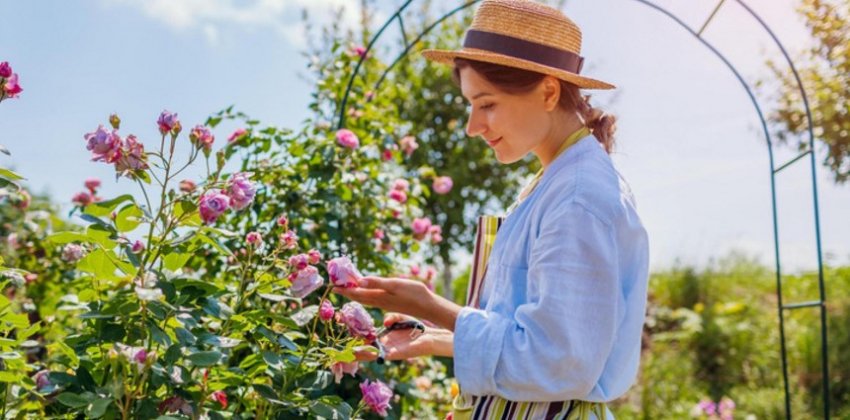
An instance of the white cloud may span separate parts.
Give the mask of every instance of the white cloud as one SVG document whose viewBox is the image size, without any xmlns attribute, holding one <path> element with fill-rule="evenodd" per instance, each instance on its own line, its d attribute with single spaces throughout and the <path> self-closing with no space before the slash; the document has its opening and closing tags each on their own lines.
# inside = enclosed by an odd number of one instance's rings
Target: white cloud
<svg viewBox="0 0 850 420">
<path fill-rule="evenodd" d="M 353 2 L 349 0 L 259 0 L 247 1 L 225 0 L 102 0 L 105 4 L 126 6 L 140 10 L 149 17 L 178 30 L 197 30 L 203 33 L 212 46 L 218 44 L 222 28 L 233 27 L 243 30 L 270 30 L 282 36 L 293 44 L 302 45 L 305 39 L 301 22 L 301 12 L 306 9 L 313 22 L 318 26 L 328 24 L 333 15 L 330 11 L 344 5 L 346 11 L 340 24 L 344 28 L 354 28 L 358 23 L 360 12 L 359 2 Z"/>
</svg>

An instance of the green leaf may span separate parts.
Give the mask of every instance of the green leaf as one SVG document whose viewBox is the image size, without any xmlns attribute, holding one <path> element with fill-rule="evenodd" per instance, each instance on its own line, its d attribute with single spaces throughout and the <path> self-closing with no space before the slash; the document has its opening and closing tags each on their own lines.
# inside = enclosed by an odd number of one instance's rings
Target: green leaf
<svg viewBox="0 0 850 420">
<path fill-rule="evenodd" d="M 0 168 L 0 178 L 3 178 L 12 181 L 24 180 L 25 178 L 18 174 L 10 170 L 4 168 Z"/>
<path fill-rule="evenodd" d="M 88 237 L 82 233 L 76 232 L 59 232 L 48 236 L 46 239 L 54 244 L 60 245 L 72 242 L 88 242 Z"/>
<path fill-rule="evenodd" d="M 202 367 L 206 367 L 214 365 L 218 363 L 222 356 L 222 353 L 215 351 L 201 351 L 188 355 L 187 358 L 190 362 L 191 361 L 194 366 Z"/>
<path fill-rule="evenodd" d="M 185 253 L 171 252 L 164 257 L 163 261 L 165 268 L 171 271 L 175 271 L 180 268 L 183 268 L 192 256 L 193 255 L 189 253 Z"/>
<path fill-rule="evenodd" d="M 94 203 L 86 206 L 84 213 L 89 214 L 96 217 L 109 216 L 113 210 L 114 210 L 122 203 L 126 201 L 134 201 L 133 195 L 125 194 L 110 200 Z"/>
<path fill-rule="evenodd" d="M 98 418 L 102 417 L 105 413 L 108 406 L 112 403 L 111 399 L 104 398 L 100 398 L 91 403 L 91 405 L 87 408 L 86 413 L 89 418 Z"/>
<path fill-rule="evenodd" d="M 121 209 L 116 216 L 115 221 L 116 226 L 119 232 L 128 232 L 132 231 L 142 223 L 143 219 L 143 212 L 136 204 L 129 204 Z"/>
<path fill-rule="evenodd" d="M 20 372 L 0 371 L 0 382 L 5 383 L 18 383 L 24 379 L 24 374 Z"/>
<path fill-rule="evenodd" d="M 77 408 L 86 407 L 90 402 L 89 400 L 78 394 L 67 392 L 65 392 L 58 395 L 56 399 L 61 403 L 72 408 Z"/>
<path fill-rule="evenodd" d="M 117 256 L 114 256 L 114 253 L 110 256 L 107 252 L 102 249 L 96 249 L 87 255 L 77 263 L 77 267 L 79 270 L 90 273 L 96 277 L 105 279 L 116 280 L 122 278 L 116 274 L 116 272 L 119 268 L 114 261 L 117 260 Z"/>
</svg>

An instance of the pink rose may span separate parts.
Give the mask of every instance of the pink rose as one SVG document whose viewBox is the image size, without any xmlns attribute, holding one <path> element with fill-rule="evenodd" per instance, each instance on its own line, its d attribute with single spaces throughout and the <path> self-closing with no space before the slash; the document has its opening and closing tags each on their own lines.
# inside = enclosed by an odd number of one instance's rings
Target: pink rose
<svg viewBox="0 0 850 420">
<path fill-rule="evenodd" d="M 263 241 L 261 234 L 257 232 L 253 231 L 249 232 L 246 236 L 246 243 L 250 246 L 257 247 L 261 245 Z"/>
<path fill-rule="evenodd" d="M 375 229 L 374 233 L 373 234 L 373 238 L 378 239 L 383 239 L 385 236 L 385 234 L 383 230 L 379 229 Z"/>
<path fill-rule="evenodd" d="M 396 190 L 406 192 L 409 190 L 409 183 L 407 180 L 403 179 L 398 179 L 394 182 L 393 186 L 393 190 Z"/>
<path fill-rule="evenodd" d="M 92 151 L 92 161 L 103 161 L 107 163 L 113 163 L 119 160 L 122 154 L 122 141 L 116 130 L 109 132 L 100 124 L 99 127 L 93 132 L 85 134 L 84 137 L 87 142 L 87 150 Z"/>
<path fill-rule="evenodd" d="M 360 365 L 356 362 L 345 363 L 347 362 L 335 362 L 331 367 L 331 371 L 334 376 L 335 383 L 339 384 L 341 381 L 344 374 L 348 374 L 354 377 Z"/>
<path fill-rule="evenodd" d="M 204 149 L 205 153 L 209 153 L 211 149 L 214 142 L 214 136 L 206 126 L 200 125 L 196 125 L 190 132 L 190 140 L 196 147 Z"/>
<path fill-rule="evenodd" d="M 382 416 L 387 416 L 387 411 L 390 407 L 389 403 L 393 396 L 392 390 L 386 385 L 380 381 L 376 380 L 375 382 L 370 383 L 368 379 L 360 384 L 361 391 L 363 394 L 363 402 L 373 411 Z"/>
<path fill-rule="evenodd" d="M 431 241 L 433 244 L 437 244 L 441 242 L 442 242 L 443 238 L 441 234 L 432 234 L 431 237 Z"/>
<path fill-rule="evenodd" d="M 93 196 L 88 192 L 82 191 L 84 192 L 79 192 L 72 196 L 71 201 L 78 206 L 82 207 L 90 204 L 95 201 Z"/>
<path fill-rule="evenodd" d="M 241 210 L 249 206 L 254 199 L 256 191 L 254 186 L 248 179 L 249 173 L 242 172 L 234 174 L 228 181 L 227 186 L 227 194 L 230 198 L 230 205 L 236 210 Z"/>
<path fill-rule="evenodd" d="M 323 285 L 324 279 L 319 275 L 316 267 L 308 266 L 307 267 L 292 274 L 290 276 L 291 285 L 290 290 L 293 296 L 299 298 L 303 298 L 307 296 Z"/>
<path fill-rule="evenodd" d="M 125 140 L 121 158 L 116 163 L 115 169 L 119 172 L 127 172 L 147 169 L 149 167 L 147 163 L 143 144 L 137 140 L 136 136 L 131 134 Z"/>
<path fill-rule="evenodd" d="M 351 131 L 347 129 L 339 129 L 336 134 L 336 140 L 341 146 L 346 147 L 351 149 L 355 149 L 359 147 L 359 140 L 357 136 Z"/>
<path fill-rule="evenodd" d="M 166 110 L 164 110 L 160 115 L 157 120 L 158 127 L 161 134 L 166 135 L 164 134 L 170 133 L 173 135 L 177 135 L 181 131 L 182 127 L 176 113 L 172 113 Z"/>
<path fill-rule="evenodd" d="M 131 250 L 134 254 L 138 254 L 144 250 L 145 248 L 145 244 L 140 240 L 136 240 L 133 244 Z"/>
<path fill-rule="evenodd" d="M 247 130 L 243 128 L 237 128 L 228 138 L 228 143 L 232 143 L 242 139 L 247 133 Z"/>
<path fill-rule="evenodd" d="M 2 61 L 4 62 L 0 62 L 0 78 L 8 78 L 12 75 L 13 71 L 10 65 L 7 61 Z"/>
<path fill-rule="evenodd" d="M 85 180 L 84 184 L 86 188 L 90 191 L 92 195 L 96 194 L 96 190 L 101 186 L 101 181 L 97 178 L 89 178 Z"/>
<path fill-rule="evenodd" d="M 414 264 L 410 267 L 410 272 L 412 276 L 417 277 L 419 276 L 420 272 L 420 268 L 418 265 Z"/>
<path fill-rule="evenodd" d="M 408 157 L 419 147 L 415 137 L 411 136 L 404 136 L 400 141 L 401 148 Z"/>
<path fill-rule="evenodd" d="M 389 198 L 400 203 L 405 203 L 407 199 L 407 194 L 403 191 L 395 189 L 392 189 L 389 194 Z"/>
<path fill-rule="evenodd" d="M 374 341 L 376 330 L 374 326 L 374 322 L 371 316 L 362 305 L 356 302 L 350 302 L 343 305 L 339 312 L 340 316 L 340 322 L 346 326 L 350 335 L 363 338 L 370 342 Z"/>
<path fill-rule="evenodd" d="M 25 210 L 29 207 L 31 203 L 31 199 L 32 199 L 30 194 L 27 190 L 21 189 L 19 192 L 17 197 L 13 196 L 13 201 L 16 207 L 21 210 Z"/>
<path fill-rule="evenodd" d="M 297 270 L 302 270 L 306 268 L 310 263 L 310 258 L 305 254 L 299 254 L 291 257 L 290 256 L 289 263 L 290 266 Z"/>
<path fill-rule="evenodd" d="M 428 233 L 430 228 L 432 224 L 429 218 L 415 218 L 412 223 L 411 227 L 415 236 L 421 237 Z"/>
<path fill-rule="evenodd" d="M 453 182 L 451 177 L 446 176 L 442 176 L 435 178 L 433 182 L 432 187 L 435 193 L 442 195 L 446 194 L 450 192 L 453 186 Z"/>
<path fill-rule="evenodd" d="M 335 286 L 345 288 L 357 286 L 359 280 L 362 276 L 348 257 L 343 256 L 343 257 L 334 258 L 327 263 L 327 270 L 331 281 Z"/>
<path fill-rule="evenodd" d="M 179 185 L 179 189 L 183 192 L 185 193 L 189 193 L 193 192 L 196 188 L 196 184 L 191 180 L 186 179 L 188 180 L 184 180 L 180 181 Z"/>
<path fill-rule="evenodd" d="M 282 215 L 278 217 L 277 222 L 278 226 L 285 228 L 288 226 L 288 220 L 286 216 Z"/>
<path fill-rule="evenodd" d="M 35 374 L 33 378 L 36 384 L 38 391 L 48 387 L 52 384 L 49 377 L 49 370 L 44 369 L 40 371 Z"/>
<path fill-rule="evenodd" d="M 333 306 L 329 300 L 323 300 L 320 306 L 319 310 L 319 314 L 320 318 L 324 321 L 328 321 L 333 319 L 335 311 Z"/>
<path fill-rule="evenodd" d="M 280 239 L 286 249 L 293 249 L 297 247 L 298 237 L 293 230 L 289 230 L 280 236 Z"/>
<path fill-rule="evenodd" d="M 226 195 L 217 190 L 212 190 L 200 197 L 199 210 L 202 220 L 207 224 L 211 224 L 222 214 L 229 208 L 230 198 Z"/>
<path fill-rule="evenodd" d="M 155 354 L 152 352 L 148 353 L 144 347 L 136 347 L 130 346 L 120 343 L 115 343 L 115 346 L 119 354 L 123 356 L 126 360 L 135 366 L 139 370 L 145 367 L 147 362 L 155 360 Z"/>
<path fill-rule="evenodd" d="M 221 405 L 222 409 L 226 409 L 228 402 L 226 393 L 224 391 L 218 390 L 209 395 L 211 399 L 217 402 Z"/>
<path fill-rule="evenodd" d="M 392 159 L 393 158 L 393 154 L 392 150 L 388 149 L 384 149 L 382 152 L 382 160 L 384 161 L 388 161 Z"/>
<path fill-rule="evenodd" d="M 367 50 L 365 47 L 361 46 L 356 46 L 353 48 L 353 52 L 357 55 L 362 58 L 366 56 L 366 52 Z"/>
<path fill-rule="evenodd" d="M 20 86 L 18 82 L 18 73 L 13 73 L 7 78 L 3 87 L 5 94 L 8 98 L 16 98 L 23 90 Z"/>
<path fill-rule="evenodd" d="M 312 249 L 307 253 L 310 265 L 311 264 L 318 264 L 321 260 L 322 256 L 320 252 L 316 249 Z"/>
</svg>

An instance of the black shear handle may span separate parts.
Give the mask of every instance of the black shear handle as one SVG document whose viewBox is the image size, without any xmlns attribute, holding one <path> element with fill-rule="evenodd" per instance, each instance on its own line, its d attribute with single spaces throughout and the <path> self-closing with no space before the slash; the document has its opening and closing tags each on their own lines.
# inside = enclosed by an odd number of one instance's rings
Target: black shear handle
<svg viewBox="0 0 850 420">
<path fill-rule="evenodd" d="M 414 320 L 408 320 L 406 321 L 401 321 L 391 324 L 383 329 L 377 334 L 377 338 L 374 342 L 374 346 L 378 348 L 379 354 L 376 360 L 377 364 L 384 364 L 386 360 L 386 350 L 380 341 L 379 338 L 384 336 L 394 330 L 417 329 L 424 333 L 425 327 L 420 321 Z"/>
</svg>

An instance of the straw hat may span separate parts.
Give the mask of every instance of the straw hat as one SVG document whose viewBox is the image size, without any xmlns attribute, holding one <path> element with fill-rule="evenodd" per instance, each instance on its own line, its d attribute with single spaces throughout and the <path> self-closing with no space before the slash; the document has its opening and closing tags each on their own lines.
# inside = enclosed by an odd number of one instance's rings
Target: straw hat
<svg viewBox="0 0 850 420">
<path fill-rule="evenodd" d="M 579 75 L 584 59 L 580 54 L 582 37 L 580 28 L 559 10 L 530 0 L 484 0 L 476 10 L 471 27 L 467 30 L 462 48 L 458 50 L 425 50 L 421 53 L 426 59 L 445 64 L 454 64 L 455 57 L 497 64 L 551 75 L 586 89 L 612 89 L 616 87 L 605 82 Z"/>
</svg>

